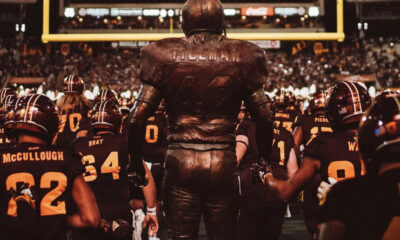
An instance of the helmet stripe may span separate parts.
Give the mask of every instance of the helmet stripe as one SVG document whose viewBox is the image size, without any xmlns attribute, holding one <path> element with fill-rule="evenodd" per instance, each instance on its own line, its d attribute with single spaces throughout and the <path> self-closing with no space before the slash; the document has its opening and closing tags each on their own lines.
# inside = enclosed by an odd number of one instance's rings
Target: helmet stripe
<svg viewBox="0 0 400 240">
<path fill-rule="evenodd" d="M 33 108 L 35 106 L 37 101 L 41 96 L 42 95 L 37 95 L 36 98 L 33 103 Z M 33 114 L 30 114 L 30 121 L 32 121 Z"/>
<path fill-rule="evenodd" d="M 357 99 L 359 104 L 358 103 L 359 109 L 358 113 L 359 111 L 359 113 L 363 113 L 363 111 L 362 107 L 360 94 L 358 89 L 356 85 L 356 83 L 352 82 L 350 82 L 356 91 L 357 95 Z"/>
<path fill-rule="evenodd" d="M 350 82 L 344 81 L 343 82 L 348 88 L 350 90 L 353 104 L 353 114 L 355 114 L 359 111 L 357 111 L 356 102 L 354 96 L 355 98 L 355 93 L 353 92 L 353 88 L 351 88 L 355 86 L 353 85 L 350 86 L 349 83 Z"/>
<path fill-rule="evenodd" d="M 25 109 L 24 122 L 26 122 L 28 111 L 29 106 L 31 101 L 34 96 L 33 94 L 28 101 L 26 107 L 25 105 Z"/>
</svg>

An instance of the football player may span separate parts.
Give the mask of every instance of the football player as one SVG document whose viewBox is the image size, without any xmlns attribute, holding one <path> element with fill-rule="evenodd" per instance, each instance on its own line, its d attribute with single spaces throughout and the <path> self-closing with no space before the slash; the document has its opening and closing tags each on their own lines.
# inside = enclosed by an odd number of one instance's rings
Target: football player
<svg viewBox="0 0 400 240">
<path fill-rule="evenodd" d="M 107 239 L 111 238 L 124 239 L 132 239 L 132 216 L 129 204 L 129 188 L 126 170 L 129 160 L 127 141 L 119 132 L 122 120 L 122 115 L 117 104 L 113 101 L 103 101 L 96 104 L 91 115 L 91 125 L 93 136 L 78 138 L 73 144 L 75 152 L 81 156 L 86 170 L 83 176 L 85 180 L 93 190 L 99 207 L 102 219 L 102 228 L 96 230 L 88 229 L 73 232 L 73 239 Z M 150 182 L 143 190 L 147 205 L 149 210 L 145 219 L 145 225 L 150 224 L 149 233 L 155 234 L 158 230 L 158 224 L 154 209 L 156 201 L 154 181 L 146 167 L 146 179 Z"/>
<path fill-rule="evenodd" d="M 265 182 L 273 183 L 269 185 L 277 187 L 283 200 L 287 201 L 296 193 L 312 180 L 315 175 L 319 173 L 323 181 L 328 181 L 329 177 L 339 181 L 342 180 L 361 176 L 365 170 L 359 156 L 357 141 L 356 137 L 357 129 L 363 113 L 370 104 L 371 99 L 366 89 L 360 83 L 348 81 L 343 81 L 336 84 L 330 97 L 327 108 L 327 116 L 330 122 L 334 132 L 322 132 L 308 144 L 304 151 L 304 156 L 301 167 L 289 181 L 279 181 L 273 180 L 272 174 L 266 174 L 264 178 Z"/>
<path fill-rule="evenodd" d="M 327 102 L 326 93 L 321 90 L 313 94 L 309 101 L 309 105 L 310 115 L 304 115 L 299 119 L 299 123 L 294 132 L 295 148 L 299 157 L 300 153 L 300 145 L 307 146 L 317 137 L 318 133 L 325 132 L 332 132 L 331 126 L 327 118 L 325 113 Z M 319 210 L 319 204 L 317 196 L 317 189 L 321 182 L 321 178 L 320 174 L 316 174 L 313 178 L 304 188 L 304 196 L 304 214 L 306 226 L 315 240 L 318 236 Z"/>
<path fill-rule="evenodd" d="M 238 207 L 238 183 L 236 174 L 235 135 L 236 119 L 243 99 L 247 108 L 257 125 L 257 144 L 263 147 L 258 149 L 261 157 L 268 158 L 272 141 L 272 117 L 267 105 L 267 100 L 264 94 L 263 85 L 267 80 L 266 59 L 264 50 L 253 44 L 248 42 L 226 38 L 223 6 L 219 0 L 187 0 L 182 9 L 184 38 L 170 38 L 157 41 L 142 48 L 140 76 L 142 86 L 130 117 L 129 138 L 131 154 L 136 166 L 137 173 L 134 180 L 143 179 L 144 171 L 140 167 L 142 156 L 142 142 L 134 141 L 139 137 L 144 138 L 145 122 L 156 110 L 162 98 L 165 99 L 168 122 L 168 148 L 165 160 L 166 164 L 163 186 L 163 202 L 168 224 L 168 234 L 170 239 L 194 239 L 198 238 L 199 222 L 203 214 L 209 239 L 233 239 Z"/>
<path fill-rule="evenodd" d="M 284 128 L 285 129 L 292 133 L 294 129 L 297 124 L 298 118 L 301 114 L 301 112 L 299 112 L 295 109 L 293 103 L 293 99 L 291 105 L 289 105 L 289 95 L 284 91 L 282 90 L 278 92 L 278 93 L 275 97 L 276 113 L 275 111 L 274 124 L 276 129 Z"/>
<path fill-rule="evenodd" d="M 9 104 L 16 96 L 15 92 L 9 88 L 5 88 L 0 91 L 0 147 L 3 146 L 7 146 L 11 144 L 11 140 L 6 135 L 4 126 L 7 110 Z"/>
<path fill-rule="evenodd" d="M 236 148 L 237 160 L 239 165 L 238 172 L 239 170 L 241 192 L 240 201 L 240 212 L 236 228 L 236 239 L 279 239 L 286 207 L 284 203 L 275 192 L 270 191 L 270 189 L 259 181 L 255 181 L 251 169 L 254 164 L 259 162 L 258 151 L 256 141 L 256 124 L 250 118 L 243 108 L 240 113 L 246 117 L 241 121 L 236 133 Z M 284 129 L 274 129 L 274 138 L 270 158 L 265 159 L 271 166 L 275 177 L 279 179 L 286 179 L 297 171 L 297 162 L 294 150 L 294 143 L 292 134 L 288 131 Z"/>
<path fill-rule="evenodd" d="M 51 146 L 51 142 L 58 129 L 59 120 L 55 108 L 50 99 L 43 95 L 34 94 L 23 99 L 16 109 L 9 115 L 7 121 L 14 124 L 7 124 L 7 127 L 12 127 L 14 132 L 17 136 L 18 142 L 15 147 L 0 149 L 0 225 L 1 239 L 66 239 L 66 223 L 75 228 L 90 227 L 97 228 L 100 223 L 100 217 L 94 195 L 84 180 L 82 174 L 84 170 L 78 156 L 68 149 Z M 74 202 L 77 208 L 77 212 L 70 212 L 71 206 L 70 199 Z"/>
<path fill-rule="evenodd" d="M 322 222 L 320 236 L 321 240 L 350 240 L 382 239 L 389 240 L 400 239 L 400 230 L 399 226 L 400 220 L 399 188 L 400 183 L 400 97 L 397 93 L 396 97 L 388 95 L 377 99 L 373 106 L 367 111 L 361 121 L 359 133 L 359 144 L 360 152 L 367 168 L 367 175 L 363 177 L 339 182 L 333 186 L 322 209 Z"/>
<path fill-rule="evenodd" d="M 91 107 L 89 102 L 83 94 L 84 88 L 84 84 L 83 79 L 74 74 L 67 76 L 64 80 L 64 95 L 58 100 L 57 104 L 57 110 L 61 121 L 58 133 L 55 139 L 55 144 L 61 146 L 69 146 L 76 137 L 88 135 L 87 134 L 90 128 L 90 123 L 88 113 Z"/>
</svg>

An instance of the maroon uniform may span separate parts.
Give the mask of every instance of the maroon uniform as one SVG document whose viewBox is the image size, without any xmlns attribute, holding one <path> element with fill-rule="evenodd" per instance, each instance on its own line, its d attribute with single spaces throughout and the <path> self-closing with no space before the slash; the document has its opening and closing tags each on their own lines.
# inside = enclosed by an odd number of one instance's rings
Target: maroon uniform
<svg viewBox="0 0 400 240">
<path fill-rule="evenodd" d="M 59 116 L 61 122 L 59 128 L 59 130 L 56 141 L 56 145 L 63 146 L 70 146 L 72 142 L 76 137 L 77 132 L 83 130 L 90 130 L 90 120 L 87 116 L 89 109 L 82 113 L 80 112 L 75 112 L 66 114 Z"/>
<path fill-rule="evenodd" d="M 317 195 L 317 190 L 321 182 L 321 176 L 318 172 L 313 178 L 304 188 L 304 206 L 304 212 L 305 222 L 308 229 L 311 234 L 318 233 L 318 227 L 320 214 L 319 201 Z M 316 138 L 319 133 L 328 132 L 332 132 L 332 130 L 329 122 L 325 115 L 320 111 L 310 115 L 304 115 L 299 119 L 299 124 L 302 128 L 302 136 L 301 143 L 306 147 Z"/>
<path fill-rule="evenodd" d="M 301 113 L 293 109 L 294 110 L 286 109 L 279 109 L 275 114 L 274 122 L 275 128 L 280 129 L 282 128 L 285 129 L 291 133 L 292 133 L 294 129 L 298 124 L 298 120 L 301 114 Z"/>
<path fill-rule="evenodd" d="M 70 199 L 68 198 L 74 181 L 77 176 L 83 173 L 83 168 L 78 156 L 71 151 L 64 148 L 52 147 L 26 143 L 22 143 L 8 149 L 0 149 L 0 225 L 1 239 L 47 239 L 52 240 L 66 238 L 66 216 L 69 212 Z M 11 189 L 15 189 L 24 182 L 34 187 L 34 195 L 36 200 L 35 219 L 35 226 L 28 226 L 32 229 L 12 229 L 16 227 L 13 223 L 17 217 L 17 210 L 15 202 L 9 193 Z"/>
<path fill-rule="evenodd" d="M 129 204 L 129 189 L 127 179 L 126 168 L 129 162 L 129 158 L 127 141 L 123 136 L 110 133 L 88 137 L 80 138 L 73 142 L 73 146 L 76 153 L 82 156 L 82 162 L 86 170 L 83 174 L 85 180 L 94 192 L 96 199 L 102 218 L 111 221 L 115 219 L 123 219 L 129 222 L 131 221 L 131 216 Z M 105 235 L 102 229 L 98 230 L 92 230 L 74 231 L 74 238 L 81 239 L 103 239 Z"/>
<path fill-rule="evenodd" d="M 352 132 L 339 131 L 332 133 L 321 133 L 308 144 L 304 151 L 304 156 L 319 159 L 321 163 L 320 169 L 308 186 L 305 187 L 305 199 L 304 210 L 307 226 L 312 233 L 318 232 L 318 230 L 320 211 L 316 196 L 318 187 L 321 180 L 327 181 L 328 177 L 331 177 L 339 181 L 350 178 L 358 177 L 362 175 L 362 165 L 359 157 L 358 146 L 356 139 L 356 133 Z"/>
<path fill-rule="evenodd" d="M 257 163 L 259 159 L 258 154 L 258 149 L 256 141 L 256 124 L 250 120 L 243 120 L 240 124 L 237 130 L 237 135 L 245 135 L 248 139 L 248 145 L 247 150 L 240 164 L 239 169 L 241 191 L 240 202 L 240 213 L 236 229 L 236 239 L 279 239 L 283 220 L 285 205 L 276 194 L 270 191 L 269 187 L 256 180 L 250 170 L 251 164 Z M 271 157 L 267 160 L 274 166 L 274 175 L 282 176 L 287 176 L 286 169 L 286 164 L 288 160 L 290 150 L 294 145 L 293 136 L 287 131 L 283 129 L 281 130 L 274 130 L 274 134 L 273 145 L 271 151 Z M 281 156 L 279 146 L 287 153 L 285 156 Z M 279 142 L 284 142 L 286 146 Z M 281 161 L 284 165 L 279 165 Z M 282 162 L 280 157 L 283 157 Z"/>
</svg>

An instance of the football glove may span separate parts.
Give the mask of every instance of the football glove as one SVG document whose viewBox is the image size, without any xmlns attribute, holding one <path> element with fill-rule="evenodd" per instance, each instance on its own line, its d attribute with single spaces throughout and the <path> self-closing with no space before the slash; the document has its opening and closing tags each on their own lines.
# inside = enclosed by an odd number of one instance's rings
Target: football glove
<svg viewBox="0 0 400 240">
<path fill-rule="evenodd" d="M 327 181 L 328 182 L 322 181 L 321 183 L 319 187 L 318 186 L 318 191 L 317 196 L 319 200 L 319 205 L 321 206 L 325 203 L 326 199 L 327 196 L 332 186 L 338 182 L 337 180 L 331 177 L 329 177 Z"/>
<path fill-rule="evenodd" d="M 106 221 L 106 222 L 104 225 L 104 231 L 109 234 L 114 238 L 119 239 L 123 239 L 129 236 L 132 236 L 133 228 L 131 224 L 129 222 L 122 219 L 117 219 L 110 222 Z"/>
<path fill-rule="evenodd" d="M 9 192 L 11 196 L 15 201 L 17 205 L 17 213 L 18 217 L 23 217 L 35 215 L 34 214 L 36 208 L 35 199 L 35 192 L 33 186 L 29 188 L 29 184 L 25 183 L 23 184 L 18 186 L 16 190 L 15 191 L 12 187 Z"/>
</svg>

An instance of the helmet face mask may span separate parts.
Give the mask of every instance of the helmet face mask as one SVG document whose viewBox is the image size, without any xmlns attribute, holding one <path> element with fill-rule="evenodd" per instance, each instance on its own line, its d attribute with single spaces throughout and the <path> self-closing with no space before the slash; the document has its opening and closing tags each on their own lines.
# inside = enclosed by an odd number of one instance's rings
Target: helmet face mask
<svg viewBox="0 0 400 240">
<path fill-rule="evenodd" d="M 362 118 L 358 135 L 360 152 L 367 166 L 368 173 L 373 174 L 377 173 L 381 164 L 385 162 L 400 162 L 400 95 L 395 96 L 388 96 L 377 99 L 373 106 L 370 107 Z"/>
<path fill-rule="evenodd" d="M 356 128 L 358 125 L 365 110 L 369 107 L 371 103 L 371 99 L 367 90 L 360 84 L 356 82 L 346 81 L 342 81 L 335 85 L 329 98 L 326 111 L 327 118 L 328 118 L 333 128 L 337 129 Z"/>
<path fill-rule="evenodd" d="M 182 24 L 182 28 L 186 36 L 189 36 L 196 33 L 201 32 L 208 32 L 214 34 L 223 34 L 226 28 L 225 25 L 225 17 L 223 7 L 219 0 L 187 0 L 183 7 L 182 14 L 183 20 Z"/>
</svg>

